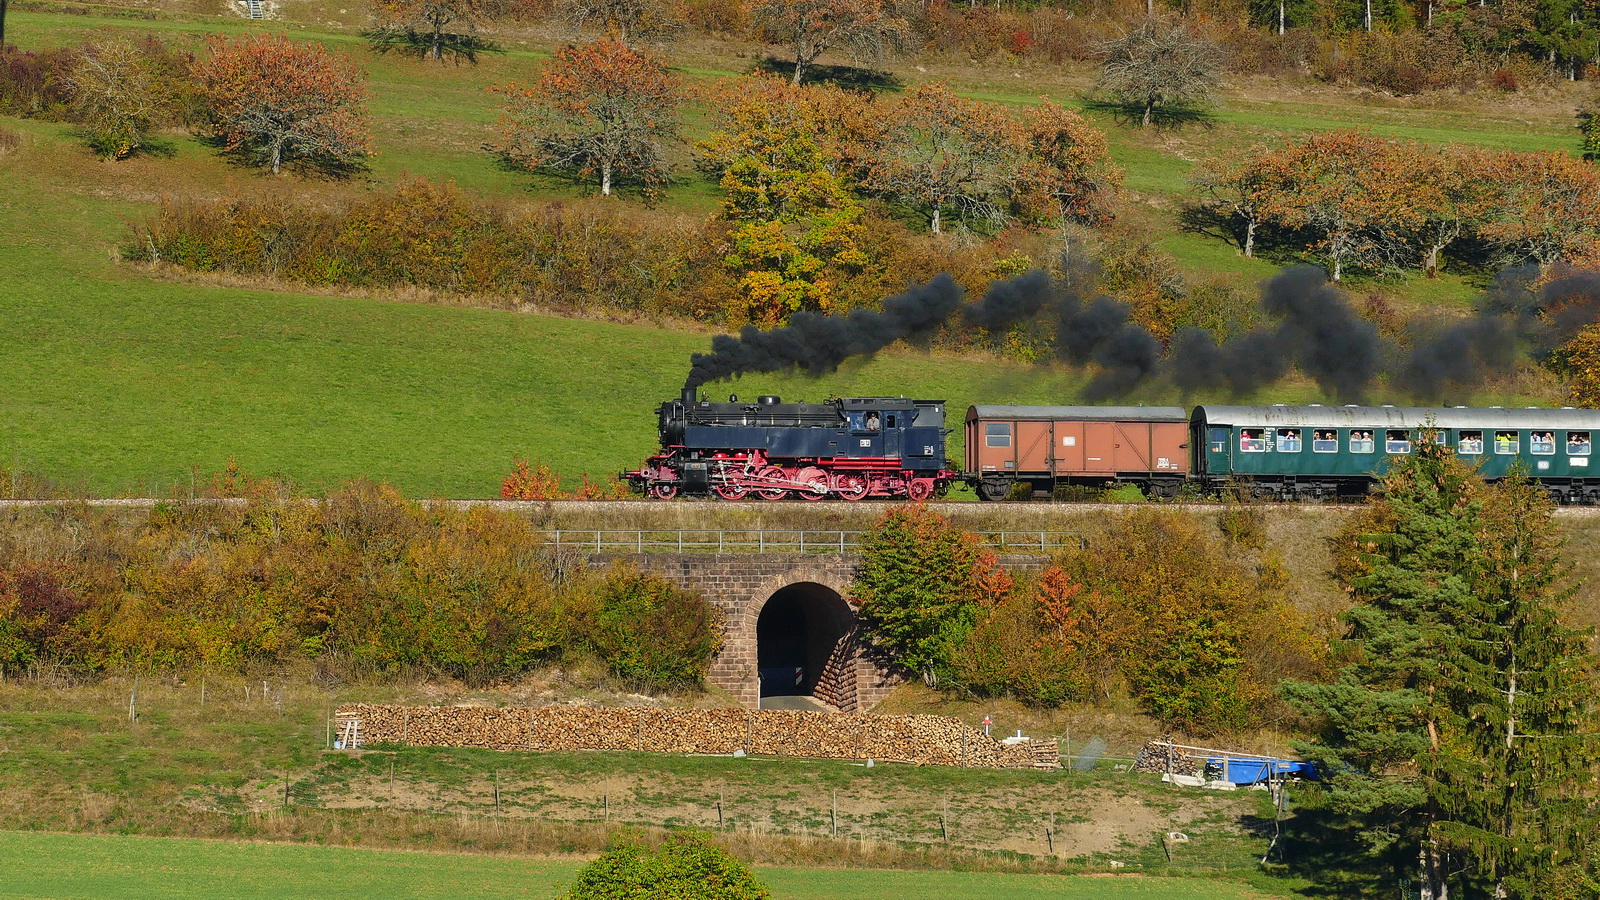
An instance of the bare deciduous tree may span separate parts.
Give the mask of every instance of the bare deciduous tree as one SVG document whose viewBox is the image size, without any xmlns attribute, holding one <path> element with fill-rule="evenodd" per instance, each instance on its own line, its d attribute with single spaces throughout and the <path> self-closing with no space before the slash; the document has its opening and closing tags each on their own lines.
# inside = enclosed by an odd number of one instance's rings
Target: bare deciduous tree
<svg viewBox="0 0 1600 900">
<path fill-rule="evenodd" d="M 911 33 L 910 25 L 895 13 L 884 0 L 755 0 L 751 8 L 752 19 L 769 41 L 790 45 L 794 60 L 793 83 L 800 84 L 806 68 L 814 64 L 821 54 L 831 49 L 844 49 L 860 60 L 877 60 L 900 51 Z"/>
<path fill-rule="evenodd" d="M 499 50 L 492 43 L 478 36 L 478 30 L 503 15 L 506 8 L 505 0 L 375 0 L 373 7 L 374 25 L 363 33 L 372 48 L 379 53 L 394 51 L 442 61 L 447 53 L 458 62 L 463 59 L 476 63 L 476 53 Z"/>
<path fill-rule="evenodd" d="M 1099 49 L 1103 58 L 1098 87 L 1122 102 L 1142 108 L 1142 127 L 1148 127 L 1152 123 L 1156 109 L 1161 106 L 1184 108 L 1211 103 L 1219 83 L 1223 65 L 1223 55 L 1220 47 L 1207 39 L 1190 33 L 1185 26 L 1151 19 L 1119 38 L 1108 42 Z"/>
<path fill-rule="evenodd" d="M 75 113 L 82 123 L 90 146 L 105 159 L 123 159 L 133 155 L 145 146 L 147 131 L 165 112 L 157 77 L 145 54 L 127 40 L 114 40 L 87 46 L 68 77 Z"/>
<path fill-rule="evenodd" d="M 686 27 L 674 0 L 558 0 L 556 8 L 561 17 L 577 28 L 600 30 L 614 37 L 622 43 L 630 46 L 636 43 L 664 43 L 675 38 Z"/>
</svg>

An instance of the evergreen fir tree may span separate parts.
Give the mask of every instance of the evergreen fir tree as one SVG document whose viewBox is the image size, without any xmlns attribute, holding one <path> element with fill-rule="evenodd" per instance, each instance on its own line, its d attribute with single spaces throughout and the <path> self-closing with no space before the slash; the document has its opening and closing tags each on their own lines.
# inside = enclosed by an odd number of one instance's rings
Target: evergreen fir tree
<svg viewBox="0 0 1600 900">
<path fill-rule="evenodd" d="M 1385 482 L 1386 496 L 1373 510 L 1374 533 L 1362 536 L 1364 572 L 1350 580 L 1359 604 L 1347 613 L 1349 661 L 1333 685 L 1286 683 L 1283 693 L 1293 705 L 1326 721 L 1321 739 L 1300 748 L 1327 773 L 1326 806 L 1359 824 L 1372 849 L 1403 875 L 1415 870 L 1424 900 L 1446 900 L 1452 884 L 1497 897 L 1552 897 L 1558 883 L 1576 889 L 1582 881 L 1581 849 L 1590 821 L 1590 666 L 1582 633 L 1562 625 L 1556 612 L 1569 592 L 1561 590 L 1558 548 L 1539 489 L 1514 479 L 1489 490 L 1449 450 L 1424 433 L 1413 455 L 1396 460 Z"/>
</svg>

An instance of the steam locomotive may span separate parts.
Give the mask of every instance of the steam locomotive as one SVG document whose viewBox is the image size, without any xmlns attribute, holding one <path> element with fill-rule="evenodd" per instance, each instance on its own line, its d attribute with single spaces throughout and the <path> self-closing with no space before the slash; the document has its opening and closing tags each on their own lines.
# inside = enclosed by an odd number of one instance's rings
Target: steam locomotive
<svg viewBox="0 0 1600 900">
<path fill-rule="evenodd" d="M 769 500 L 797 497 L 803 500 L 885 498 L 920 500 L 942 495 L 958 474 L 947 468 L 943 401 L 910 400 L 903 398 L 842 398 L 823 403 L 784 403 L 778 396 L 761 396 L 754 402 L 741 402 L 735 394 L 725 403 L 697 399 L 692 389 L 658 407 L 660 451 L 648 459 L 642 469 L 621 476 L 655 499 L 708 494 L 735 501 L 750 495 Z"/>
<path fill-rule="evenodd" d="M 1575 409 L 1285 405 L 1166 407 L 1037 406 L 972 406 L 965 418 L 965 473 L 950 470 L 945 457 L 944 402 L 898 398 L 844 398 L 822 403 L 784 403 L 777 397 L 709 402 L 689 392 L 658 407 L 660 449 L 642 469 L 622 475 L 652 497 L 700 496 L 861 500 L 870 497 L 920 500 L 942 495 L 955 480 L 965 481 L 986 501 L 1017 495 L 1049 495 L 1062 486 L 1101 488 L 1130 484 L 1152 498 L 1175 498 L 1186 486 L 1204 492 L 1242 483 L 1263 498 L 1287 500 L 1352 499 L 1371 493 L 1393 459 L 1409 454 L 1424 435 L 1447 446 L 1492 481 L 1519 466 L 1562 503 L 1600 504 L 1600 471 L 1591 471 L 1594 437 L 1600 436 L 1600 411 Z"/>
</svg>

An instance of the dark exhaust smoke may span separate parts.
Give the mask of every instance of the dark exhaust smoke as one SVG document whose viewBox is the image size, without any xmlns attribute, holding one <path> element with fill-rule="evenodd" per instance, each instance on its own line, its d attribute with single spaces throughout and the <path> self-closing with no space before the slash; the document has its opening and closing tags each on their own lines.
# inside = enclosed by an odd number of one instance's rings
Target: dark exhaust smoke
<svg viewBox="0 0 1600 900">
<path fill-rule="evenodd" d="M 855 310 L 841 317 L 803 311 L 795 314 L 787 327 L 764 331 L 746 325 L 737 337 L 722 335 L 713 337 L 711 353 L 694 353 L 684 390 L 693 390 L 706 383 L 749 373 L 797 370 L 816 376 L 831 373 L 851 357 L 869 356 L 900 339 L 914 341 L 927 338 L 960 306 L 965 292 L 948 274 L 942 273 L 926 284 L 886 299 L 881 312 Z"/>
</svg>

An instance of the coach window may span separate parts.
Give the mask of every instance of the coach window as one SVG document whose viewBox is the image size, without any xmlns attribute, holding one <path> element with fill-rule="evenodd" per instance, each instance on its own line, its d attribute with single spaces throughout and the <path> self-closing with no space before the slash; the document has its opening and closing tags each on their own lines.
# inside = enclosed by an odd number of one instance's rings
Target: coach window
<svg viewBox="0 0 1600 900">
<path fill-rule="evenodd" d="M 1280 429 L 1277 434 L 1277 451 L 1284 453 L 1297 453 L 1301 451 L 1301 429 Z"/>
<path fill-rule="evenodd" d="M 1230 429 L 1226 427 L 1211 426 L 1209 430 L 1209 436 L 1211 452 L 1218 453 L 1225 453 L 1227 443 L 1229 439 Z"/>
<path fill-rule="evenodd" d="M 1358 430 L 1350 431 L 1349 442 L 1349 448 L 1351 453 L 1372 453 L 1376 450 L 1372 430 Z"/>
<path fill-rule="evenodd" d="M 1567 433 L 1567 455 L 1572 456 L 1581 456 L 1585 457 L 1591 455 L 1592 447 L 1589 431 L 1572 431 Z"/>
<path fill-rule="evenodd" d="M 1331 429 L 1318 429 L 1313 431 L 1313 453 L 1336 453 L 1338 448 L 1337 432 Z"/>
<path fill-rule="evenodd" d="M 986 423 L 985 428 L 985 443 L 988 448 L 1007 448 L 1011 446 L 1011 425 L 1006 423 Z"/>
<path fill-rule="evenodd" d="M 1247 428 L 1240 431 L 1240 451 L 1250 453 L 1261 453 L 1266 451 L 1266 443 L 1263 429 L 1256 428 L 1252 429 Z"/>
<path fill-rule="evenodd" d="M 1481 455 L 1483 451 L 1483 433 L 1479 430 L 1470 431 L 1464 430 L 1459 433 L 1457 452 L 1462 455 Z"/>
<path fill-rule="evenodd" d="M 1494 450 L 1497 455 L 1514 455 L 1518 453 L 1520 448 L 1520 434 L 1516 431 L 1497 431 L 1494 435 Z"/>
<path fill-rule="evenodd" d="M 1405 429 L 1391 429 L 1386 431 L 1385 449 L 1387 454 L 1403 455 L 1411 452 L 1410 432 Z"/>
<path fill-rule="evenodd" d="M 1531 434 L 1530 447 L 1531 453 L 1537 455 L 1553 455 L 1556 449 L 1556 445 L 1554 433 L 1549 431 L 1536 431 Z"/>
</svg>

